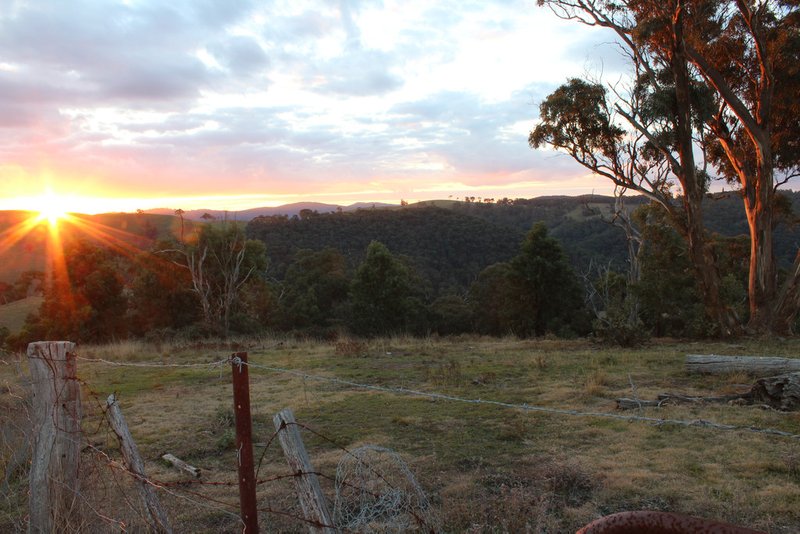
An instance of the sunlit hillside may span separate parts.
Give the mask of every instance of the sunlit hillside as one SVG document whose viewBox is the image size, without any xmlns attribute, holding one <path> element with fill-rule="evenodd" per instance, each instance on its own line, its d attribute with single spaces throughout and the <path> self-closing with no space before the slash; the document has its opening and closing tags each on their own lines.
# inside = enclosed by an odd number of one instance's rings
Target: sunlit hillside
<svg viewBox="0 0 800 534">
<path fill-rule="evenodd" d="M 140 249 L 146 249 L 155 239 L 180 235 L 180 221 L 178 217 L 165 215 L 120 213 L 89 215 L 74 214 L 58 223 L 58 238 L 64 246 L 77 239 L 85 239 L 101 244 L 111 245 L 121 243 Z M 22 272 L 33 270 L 42 271 L 47 270 L 47 252 L 52 233 L 48 220 L 37 221 L 38 214 L 34 212 L 20 211 L 0 211 L 0 282 L 13 283 Z M 192 222 L 185 221 L 186 232 L 192 227 Z"/>
<path fill-rule="evenodd" d="M 37 311 L 43 299 L 41 296 L 32 296 L 21 300 L 2 305 L 0 305 L 0 328 L 5 327 L 12 333 L 18 332 L 22 327 L 28 315 Z"/>
</svg>

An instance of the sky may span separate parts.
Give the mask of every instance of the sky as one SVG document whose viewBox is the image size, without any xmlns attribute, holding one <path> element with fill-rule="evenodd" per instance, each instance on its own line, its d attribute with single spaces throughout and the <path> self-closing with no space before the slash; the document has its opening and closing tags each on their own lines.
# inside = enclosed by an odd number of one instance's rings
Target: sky
<svg viewBox="0 0 800 534">
<path fill-rule="evenodd" d="M 471 196 L 494 199 L 611 192 L 610 183 L 589 174 L 567 156 L 527 147 L 527 134 L 536 124 L 539 102 L 570 77 L 600 72 L 606 77 L 625 68 L 607 33 L 561 19 L 532 0 L 335 0 L 247 1 L 221 0 L 0 0 L 0 209 L 34 209 L 42 194 L 60 199 L 74 211 L 89 213 L 157 208 L 234 210 L 309 201 L 348 205 L 355 202 L 398 202 Z"/>
</svg>

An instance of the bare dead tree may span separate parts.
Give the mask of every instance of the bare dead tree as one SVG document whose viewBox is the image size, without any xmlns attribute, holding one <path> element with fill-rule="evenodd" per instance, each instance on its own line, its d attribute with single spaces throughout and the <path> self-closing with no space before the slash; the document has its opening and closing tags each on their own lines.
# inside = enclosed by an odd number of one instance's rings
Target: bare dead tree
<svg viewBox="0 0 800 534">
<path fill-rule="evenodd" d="M 192 290 L 198 297 L 206 324 L 220 330 L 225 337 L 229 334 L 231 314 L 238 300 L 240 291 L 256 272 L 263 269 L 266 263 L 265 249 L 263 243 L 252 240 L 247 240 L 240 228 L 234 223 L 226 223 L 219 225 L 206 225 L 201 230 L 196 244 L 175 249 L 166 249 L 157 252 L 162 253 L 177 253 L 183 260 L 173 262 L 188 269 L 191 277 Z"/>
</svg>

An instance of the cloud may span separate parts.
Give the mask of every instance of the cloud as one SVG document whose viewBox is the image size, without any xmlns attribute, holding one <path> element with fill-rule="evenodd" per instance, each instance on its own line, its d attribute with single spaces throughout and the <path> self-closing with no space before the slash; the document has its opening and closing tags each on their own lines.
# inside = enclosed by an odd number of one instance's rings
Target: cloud
<svg viewBox="0 0 800 534">
<path fill-rule="evenodd" d="M 57 104 L 67 100 L 77 100 L 80 95 L 80 90 L 69 86 L 69 81 L 65 79 L 63 83 L 54 82 L 56 80 L 43 79 L 36 76 L 28 76 L 15 72 L 0 72 L 0 102 L 13 103 L 19 106 L 25 106 L 31 104 L 41 105 L 46 104 Z"/>
<path fill-rule="evenodd" d="M 384 51 L 367 46 L 363 43 L 357 15 L 361 5 L 357 2 L 343 1 L 338 6 L 322 3 L 317 9 L 302 11 L 292 15 L 271 16 L 260 35 L 263 39 L 271 57 L 275 59 L 275 71 L 292 73 L 299 77 L 304 88 L 317 94 L 350 97 L 359 97 L 385 94 L 403 86 L 403 79 L 395 70 L 402 57 L 397 51 Z"/>
<path fill-rule="evenodd" d="M 397 115 L 396 122 L 405 126 L 405 133 L 429 152 L 439 155 L 454 169 L 471 175 L 492 174 L 510 174 L 530 168 L 534 159 L 527 143 L 527 130 L 518 128 L 517 123 L 528 121 L 532 125 L 537 114 L 532 95 L 542 95 L 544 87 L 532 85 L 514 93 L 507 101 L 489 102 L 477 95 L 463 92 L 443 92 L 419 101 L 401 103 L 391 110 Z"/>
<path fill-rule="evenodd" d="M 585 60 L 578 53 L 548 40 L 548 54 L 531 53 L 545 48 L 535 38 L 542 32 L 552 41 L 557 30 L 534 32 L 527 27 L 539 18 L 536 8 L 521 0 L 427 2 L 423 0 L 266 2 L 198 0 L 110 2 L 105 0 L 60 2 L 33 1 L 8 4 L 0 13 L 0 165 L 13 164 L 34 174 L 47 165 L 67 176 L 82 176 L 85 187 L 101 184 L 156 193 L 266 191 L 287 194 L 292 191 L 412 190 L 418 180 L 490 186 L 522 182 L 521 174 L 562 171 L 550 155 L 528 149 L 525 121 L 533 123 L 537 110 L 534 104 L 554 89 L 561 72 Z"/>
<path fill-rule="evenodd" d="M 396 59 L 388 54 L 377 51 L 367 50 L 354 50 L 310 70 L 306 75 L 313 91 L 325 94 L 331 94 L 347 96 L 360 96 L 381 95 L 402 87 L 403 79 L 392 72 L 392 67 Z"/>
<path fill-rule="evenodd" d="M 231 24 L 244 14 L 250 2 L 217 2 L 213 1 L 121 4 L 77 0 L 73 2 L 28 2 L 10 15 L 0 16 L 0 59 L 25 66 L 17 73 L 21 76 L 48 77 L 51 84 L 57 84 L 67 93 L 64 97 L 83 95 L 101 106 L 107 99 L 116 105 L 127 103 L 135 106 L 195 97 L 200 89 L 211 85 L 220 74 L 209 70 L 196 58 L 196 51 L 212 40 L 218 42 L 226 35 L 226 25 Z M 234 62 L 246 60 L 246 51 L 240 40 L 235 39 L 227 45 Z M 251 61 L 254 55 L 251 47 Z"/>
<path fill-rule="evenodd" d="M 214 57 L 236 77 L 247 76 L 260 71 L 269 67 L 270 61 L 266 53 L 256 39 L 246 36 L 232 36 L 211 46 L 210 50 Z"/>
<path fill-rule="evenodd" d="M 198 96 L 201 88 L 209 82 L 210 74 L 198 59 L 187 58 L 176 58 L 175 62 L 164 61 L 157 63 L 138 60 L 129 61 L 123 68 L 96 73 L 86 81 L 99 88 L 97 97 L 102 101 L 148 107 L 150 102 L 162 103 L 172 100 L 192 99 Z"/>
</svg>

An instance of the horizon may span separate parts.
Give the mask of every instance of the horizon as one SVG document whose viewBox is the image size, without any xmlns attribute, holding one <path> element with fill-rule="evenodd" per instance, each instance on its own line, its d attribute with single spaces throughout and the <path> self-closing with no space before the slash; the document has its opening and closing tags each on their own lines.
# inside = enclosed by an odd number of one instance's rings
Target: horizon
<svg viewBox="0 0 800 534">
<path fill-rule="evenodd" d="M 597 176 L 588 176 L 585 185 L 573 188 L 555 187 L 542 188 L 539 194 L 529 195 L 498 194 L 492 195 L 488 188 L 477 188 L 458 194 L 448 194 L 444 196 L 428 196 L 405 197 L 385 196 L 358 198 L 340 198 L 328 195 L 288 195 L 283 200 L 267 195 L 206 195 L 193 197 L 139 198 L 87 196 L 59 192 L 48 186 L 41 194 L 20 196 L 0 199 L 0 211 L 41 211 L 42 205 L 58 202 L 66 212 L 92 215 L 104 213 L 134 213 L 139 210 L 145 211 L 182 209 L 186 211 L 202 210 L 235 212 L 263 208 L 271 208 L 300 203 L 313 203 L 343 206 L 374 203 L 399 205 L 404 201 L 412 204 L 442 200 L 457 200 L 469 197 L 498 199 L 507 198 L 536 198 L 554 196 L 613 195 L 614 186 L 609 181 Z"/>
<path fill-rule="evenodd" d="M 263 209 L 273 209 L 301 205 L 321 205 L 335 207 L 350 208 L 354 206 L 374 204 L 386 207 L 400 207 L 402 199 L 398 202 L 361 200 L 345 203 L 324 202 L 313 200 L 303 200 L 272 205 L 256 205 L 240 209 L 213 208 L 203 205 L 187 208 L 180 207 L 158 206 L 144 209 L 140 208 L 124 210 L 82 211 L 64 209 L 63 212 L 74 215 L 134 214 L 140 210 L 145 213 L 150 213 L 164 211 L 174 212 L 179 209 L 188 212 L 204 211 L 213 212 L 226 212 L 235 213 Z M 476 195 L 468 195 L 469 198 L 476 198 L 475 203 L 489 203 L 484 199 L 491 199 L 493 203 L 504 198 L 515 200 L 520 199 L 529 200 L 541 198 L 594 196 L 603 197 L 611 197 L 614 192 L 604 193 L 599 193 L 595 191 L 591 192 L 568 195 L 558 193 L 539 195 L 531 197 L 484 197 Z M 406 201 L 410 205 L 425 203 L 446 202 L 468 202 L 465 197 L 457 197 L 449 196 L 449 198 L 429 198 L 413 201 Z M 29 208 L 5 208 L 0 201 L 0 212 L 7 211 L 19 211 L 33 213 L 39 213 L 43 211 L 41 206 L 36 206 L 36 202 L 40 201 L 40 197 L 34 197 Z M 630 197 L 641 196 L 637 194 Z"/>
<path fill-rule="evenodd" d="M 100 215 L 129 214 L 133 215 L 140 211 L 147 214 L 162 215 L 174 215 L 178 209 L 188 212 L 209 212 L 237 214 L 249 211 L 266 210 L 273 210 L 286 207 L 294 207 L 302 205 L 318 205 L 333 208 L 349 208 L 373 205 L 390 208 L 403 206 L 401 201 L 406 201 L 409 206 L 425 203 L 448 202 L 458 202 L 482 204 L 495 204 L 500 200 L 506 199 L 515 200 L 532 200 L 550 198 L 570 198 L 587 197 L 614 198 L 614 190 L 602 192 L 592 191 L 573 194 L 566 194 L 559 192 L 528 197 L 500 197 L 469 195 L 465 197 L 455 197 L 451 195 L 447 197 L 429 198 L 413 201 L 402 200 L 397 202 L 387 201 L 358 200 L 347 203 L 325 202 L 314 200 L 302 200 L 272 205 L 256 205 L 239 209 L 213 208 L 203 205 L 188 208 L 178 207 L 160 206 L 144 209 L 139 208 L 123 210 L 82 211 L 63 209 L 59 206 L 55 211 L 68 215 L 86 215 L 91 216 Z M 53 205 L 25 208 L 5 208 L 0 201 L 0 212 L 24 212 L 39 215 L 40 221 L 47 218 L 46 212 L 53 211 Z M 727 190 L 722 186 L 708 190 L 708 194 L 717 195 L 739 194 L 734 190 Z M 635 192 L 624 195 L 630 199 L 646 196 Z M 788 188 L 777 190 L 779 192 L 796 193 L 795 189 Z M 38 197 L 34 200 L 40 200 L 44 197 Z M 54 197 L 47 197 L 51 202 Z"/>
</svg>

